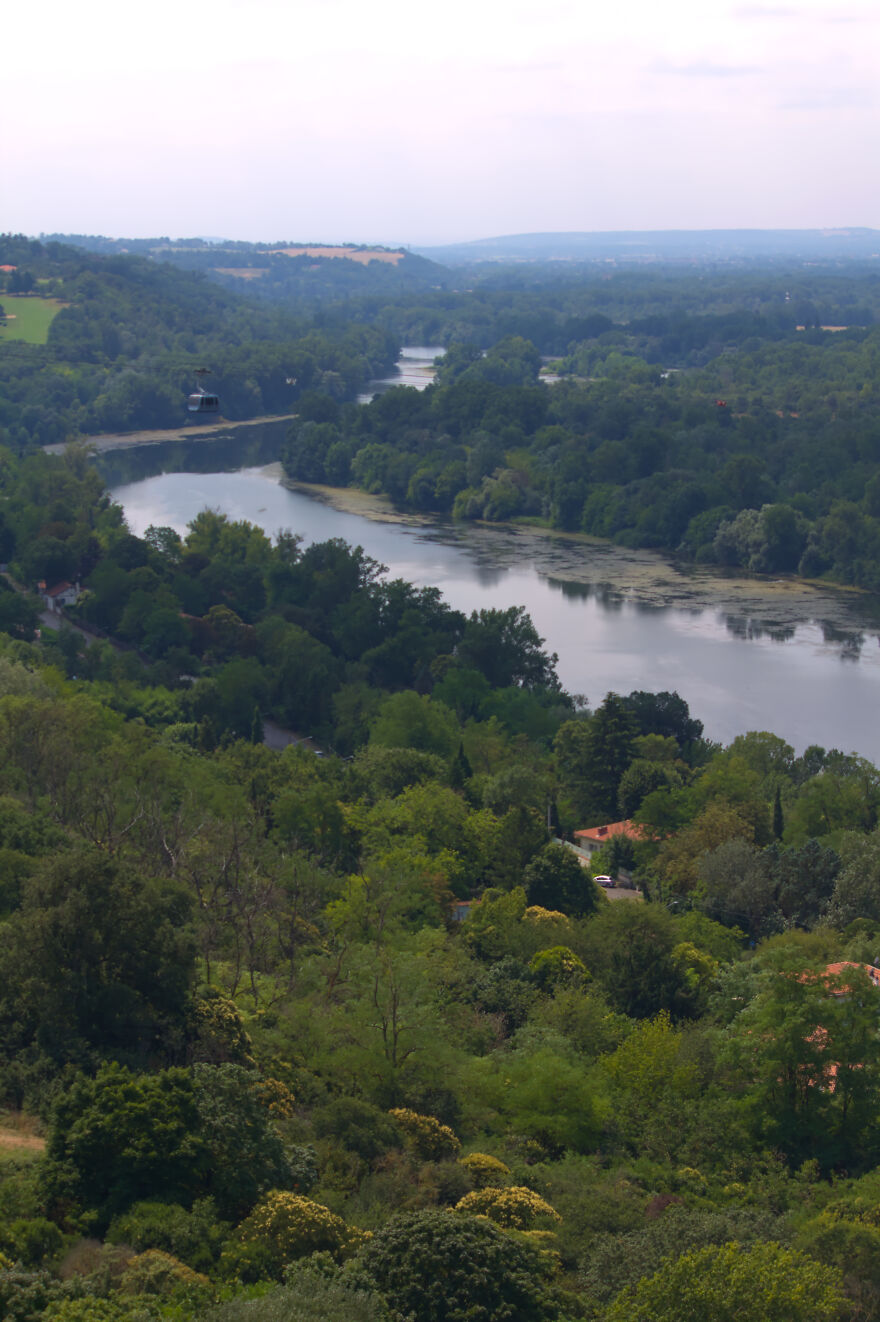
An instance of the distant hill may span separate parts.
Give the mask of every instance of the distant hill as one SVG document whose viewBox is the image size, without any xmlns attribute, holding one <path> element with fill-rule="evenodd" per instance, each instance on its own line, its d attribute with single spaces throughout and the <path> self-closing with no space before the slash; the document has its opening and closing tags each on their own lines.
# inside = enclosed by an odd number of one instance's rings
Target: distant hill
<svg viewBox="0 0 880 1322">
<path fill-rule="evenodd" d="M 153 238 L 133 239 L 80 235 L 42 235 L 44 241 L 58 241 L 101 254 L 134 254 L 191 271 L 198 271 L 225 288 L 263 301 L 308 304 L 332 302 L 365 295 L 395 296 L 402 292 L 445 288 L 449 273 L 434 261 L 402 248 L 355 244 L 335 245 L 305 242 L 250 243 L 221 240 Z"/>
<path fill-rule="evenodd" d="M 853 227 L 822 230 L 685 230 L 535 233 L 499 237 L 415 250 L 423 257 L 450 267 L 486 263 L 614 262 L 619 264 L 678 263 L 708 263 L 751 264 L 764 260 L 809 260 L 880 259 L 880 230 Z"/>
</svg>

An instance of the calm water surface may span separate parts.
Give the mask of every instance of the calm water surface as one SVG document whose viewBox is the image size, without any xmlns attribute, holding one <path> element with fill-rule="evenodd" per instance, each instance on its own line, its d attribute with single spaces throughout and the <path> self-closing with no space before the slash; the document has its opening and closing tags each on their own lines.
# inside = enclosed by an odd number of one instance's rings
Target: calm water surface
<svg viewBox="0 0 880 1322">
<path fill-rule="evenodd" d="M 369 403 L 376 395 L 398 386 L 412 386 L 418 389 L 424 389 L 434 378 L 434 360 L 445 352 L 443 346 L 407 346 L 402 349 L 394 371 L 389 377 L 371 381 L 365 391 L 357 397 L 357 403 Z"/>
<path fill-rule="evenodd" d="M 874 710 L 880 693 L 880 654 L 876 626 L 842 636 L 808 618 L 775 638 L 742 615 L 732 616 L 717 608 L 656 607 L 601 583 L 601 568 L 590 567 L 591 548 L 582 548 L 584 583 L 560 582 L 523 562 L 523 549 L 509 536 L 438 525 L 420 526 L 381 522 L 330 508 L 311 496 L 281 487 L 275 469 L 266 467 L 278 442 L 267 441 L 265 453 L 252 440 L 240 471 L 160 471 L 235 466 L 235 454 L 207 444 L 185 447 L 150 446 L 102 457 L 101 464 L 114 498 L 122 504 L 132 530 L 139 535 L 151 524 L 172 526 L 183 533 L 188 522 L 206 506 L 255 523 L 272 535 L 284 527 L 300 533 L 307 542 L 341 536 L 386 566 L 390 576 L 440 588 L 449 604 L 462 611 L 524 604 L 549 648 L 559 654 L 558 674 L 566 688 L 598 703 L 607 691 L 677 689 L 704 724 L 708 736 L 725 742 L 749 729 L 767 729 L 783 736 L 800 751 L 811 742 L 857 752 L 880 763 L 880 736 Z"/>
</svg>

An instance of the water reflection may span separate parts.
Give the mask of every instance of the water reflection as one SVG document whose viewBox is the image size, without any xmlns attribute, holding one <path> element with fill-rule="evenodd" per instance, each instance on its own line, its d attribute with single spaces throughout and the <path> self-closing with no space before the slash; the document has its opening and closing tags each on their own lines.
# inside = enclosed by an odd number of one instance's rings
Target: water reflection
<svg viewBox="0 0 880 1322">
<path fill-rule="evenodd" d="M 494 569 L 484 566 L 476 566 L 474 577 L 477 584 L 481 587 L 488 588 L 497 587 L 506 576 L 509 571 L 501 569 Z"/>
<path fill-rule="evenodd" d="M 555 546 L 548 564 L 545 542 L 506 530 L 369 520 L 284 488 L 261 467 L 222 472 L 240 461 L 242 449 L 219 457 L 212 444 L 124 451 L 105 459 L 125 465 L 131 484 L 113 487 L 136 533 L 152 522 L 182 529 L 204 506 L 220 508 L 233 519 L 248 519 L 272 534 L 282 526 L 302 533 L 306 543 L 339 536 L 390 568 L 388 576 L 439 589 L 454 610 L 524 606 L 549 649 L 559 654 L 559 678 L 570 692 L 585 692 L 594 706 L 607 691 L 676 689 L 705 724 L 709 737 L 726 741 L 747 730 L 771 729 L 799 748 L 815 743 L 852 749 L 872 759 L 880 759 L 880 733 L 864 715 L 876 706 L 880 677 L 880 649 L 863 647 L 874 631 L 855 618 L 849 630 L 844 607 L 854 615 L 859 598 L 836 605 L 831 593 L 764 594 L 762 583 L 736 585 L 741 604 L 726 598 L 715 579 L 699 603 L 692 580 L 672 579 L 658 561 L 615 548 L 571 546 L 565 576 L 543 573 L 564 563 Z M 202 472 L 168 474 L 143 480 L 137 470 L 159 473 L 172 458 L 188 465 L 201 461 Z M 272 458 L 273 437 L 254 435 L 247 440 L 263 462 Z M 862 662 L 841 671 L 840 658 Z M 582 573 L 586 581 L 572 582 L 572 573 Z"/>
<path fill-rule="evenodd" d="M 862 633 L 844 631 L 827 621 L 821 623 L 824 642 L 840 647 L 840 657 L 845 660 L 859 660 L 866 640 Z"/>
<path fill-rule="evenodd" d="M 795 638 L 798 626 L 766 619 L 760 621 L 751 616 L 725 614 L 723 617 L 726 628 L 731 635 L 738 639 L 759 640 L 766 637 L 774 642 L 783 643 Z"/>
<path fill-rule="evenodd" d="M 576 601 L 589 601 L 594 594 L 594 584 L 586 582 L 574 582 L 548 576 L 546 582 L 550 588 L 561 593 L 566 599 Z"/>
<path fill-rule="evenodd" d="M 375 397 L 395 387 L 408 386 L 422 391 L 433 382 L 435 374 L 434 361 L 445 353 L 443 346 L 408 346 L 403 348 L 394 370 L 388 377 L 370 381 L 365 390 L 357 398 L 356 402 L 360 404 L 370 403 Z"/>
<path fill-rule="evenodd" d="M 235 472 L 242 469 L 262 466 L 278 460 L 290 426 L 287 419 L 240 427 L 234 430 L 195 434 L 190 438 L 128 447 L 96 454 L 94 460 L 97 469 L 108 488 L 126 485 L 165 473 L 192 473 Z"/>
<path fill-rule="evenodd" d="M 670 604 L 635 597 L 632 603 L 637 613 L 644 615 L 651 615 L 662 616 L 671 609 Z M 685 605 L 676 607 L 683 612 L 697 617 L 703 613 L 702 607 L 689 607 Z"/>
<path fill-rule="evenodd" d="M 621 591 L 619 587 L 607 582 L 578 582 L 546 576 L 544 580 L 552 590 L 560 592 L 566 599 L 576 602 L 594 601 L 606 611 L 617 612 L 625 605 L 630 605 L 637 611 L 645 610 L 650 611 L 654 609 L 653 604 L 629 596 Z"/>
</svg>

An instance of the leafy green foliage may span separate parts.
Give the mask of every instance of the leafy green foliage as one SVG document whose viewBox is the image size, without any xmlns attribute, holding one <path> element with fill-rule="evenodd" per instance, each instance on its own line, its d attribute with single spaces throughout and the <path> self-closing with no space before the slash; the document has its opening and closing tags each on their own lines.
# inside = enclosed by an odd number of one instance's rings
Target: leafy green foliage
<svg viewBox="0 0 880 1322">
<path fill-rule="evenodd" d="M 134 1204 L 111 1222 L 107 1232 L 107 1242 L 115 1244 L 127 1245 L 141 1253 L 149 1249 L 161 1250 L 180 1260 L 198 1272 L 210 1272 L 218 1258 L 229 1229 L 228 1224 L 218 1219 L 216 1207 L 211 1198 L 196 1200 L 190 1211 L 178 1204 L 155 1201 L 142 1201 Z"/>
<path fill-rule="evenodd" d="M 344 1221 L 322 1205 L 295 1194 L 275 1191 L 267 1195 L 241 1224 L 224 1252 L 223 1263 L 226 1272 L 247 1281 L 266 1279 L 281 1280 L 286 1265 L 317 1252 L 328 1252 L 338 1258 L 352 1249 L 359 1238 L 358 1232 L 347 1226 Z"/>
<path fill-rule="evenodd" d="M 168 1033 L 180 1029 L 193 972 L 193 943 L 188 929 L 189 903 L 181 889 L 168 881 L 146 884 L 128 868 L 95 848 L 83 846 L 44 863 L 24 881 L 21 907 L 11 920 L 2 957 L 4 994 L 0 1006 L 9 1038 L 23 1046 L 32 1043 L 57 1062 L 86 1062 L 96 1048 L 128 1060 L 142 1060 Z"/>
<path fill-rule="evenodd" d="M 857 1317 L 877 1313 L 877 990 L 869 973 L 880 949 L 875 858 L 880 776 L 865 760 L 752 731 L 719 748 L 676 693 L 608 695 L 592 714 L 562 691 L 535 627 L 518 608 L 459 615 L 433 590 L 384 580 L 380 566 L 339 540 L 308 546 L 206 510 L 182 537 L 166 527 L 131 536 L 83 454 L 32 451 L 59 428 L 168 409 L 175 385 L 160 356 L 178 352 L 181 324 L 206 349 L 224 300 L 135 263 L 85 265 L 25 244 L 44 278 L 71 281 L 73 307 L 53 322 L 51 363 L 34 348 L 9 368 L 0 424 L 23 455 L 0 452 L 0 551 L 20 580 L 71 573 L 87 586 L 75 619 L 113 636 L 92 646 L 70 627 L 30 644 L 36 607 L 8 585 L 1 590 L 0 724 L 0 1091 L 19 1115 L 0 1121 L 0 1296 L 15 1322 L 204 1316 L 210 1291 L 231 1318 L 546 1317 L 610 1314 L 753 1316 L 833 1315 L 841 1283 Z M 455 332 L 469 308 L 485 314 L 469 344 L 452 352 L 431 392 L 389 392 L 364 410 L 343 403 L 395 335 L 350 329 L 335 311 L 318 331 L 283 314 L 241 314 L 250 386 L 228 394 L 243 414 L 282 396 L 282 366 L 302 390 L 286 462 L 309 479 L 360 482 L 411 506 L 492 518 L 519 517 L 772 569 L 793 565 L 870 582 L 880 500 L 870 447 L 872 334 L 797 340 L 774 274 L 749 287 L 763 314 L 722 312 L 712 300 L 742 297 L 718 273 L 676 287 L 688 310 L 677 323 L 661 305 L 670 282 L 654 272 L 587 283 L 609 313 L 584 313 L 564 284 L 543 306 L 525 269 L 521 286 L 385 310 L 382 325 Z M 573 854 L 546 837 L 626 814 L 642 826 L 606 862 L 633 871 L 643 898 L 605 901 Z M 561 383 L 546 389 L 526 336 L 564 356 Z M 259 741 L 274 720 L 317 739 L 277 753 Z M 718 334 L 757 340 L 713 365 Z M 802 408 L 771 409 L 783 378 Z M 145 281 L 142 316 L 128 306 L 135 272 Z M 58 408 L 26 402 L 37 376 Z M 695 370 L 661 378 L 663 357 Z M 849 459 L 829 461 L 845 427 Z M 32 1113 L 50 1123 L 46 1154 Z"/>
<path fill-rule="evenodd" d="M 552 843 L 544 847 L 525 868 L 524 879 L 529 904 L 581 918 L 596 911 L 599 901 L 598 893 L 589 874 L 581 865 L 576 855 L 565 847 Z"/>
<path fill-rule="evenodd" d="M 380 1296 L 333 1269 L 333 1264 L 326 1253 L 320 1253 L 287 1268 L 284 1274 L 287 1284 L 251 1298 L 239 1296 L 209 1314 L 210 1322 L 388 1322 L 388 1310 Z"/>
<path fill-rule="evenodd" d="M 835 1320 L 844 1316 L 845 1305 L 840 1274 L 800 1253 L 773 1243 L 744 1247 L 734 1242 L 719 1248 L 708 1247 L 686 1254 L 618 1297 L 607 1312 L 609 1322 L 635 1318 L 647 1322 L 708 1322 L 719 1317 L 747 1320 L 760 1316 L 775 1322 L 805 1322 L 809 1319 Z"/>
<path fill-rule="evenodd" d="M 511 1240 L 485 1221 L 444 1212 L 425 1212 L 394 1218 L 362 1248 L 358 1260 L 364 1276 L 395 1310 L 420 1322 L 464 1322 L 465 1318 L 481 1322 L 499 1322 L 512 1314 L 526 1322 L 541 1322 L 558 1316 L 557 1306 L 545 1283 L 541 1260 L 533 1250 Z"/>
<path fill-rule="evenodd" d="M 244 1214 L 266 1188 L 292 1182 L 292 1174 L 260 1093 L 258 1077 L 236 1065 L 197 1065 L 190 1071 L 175 1067 L 152 1074 L 135 1075 L 119 1065 L 106 1064 L 94 1079 L 80 1078 L 59 1099 L 54 1110 L 48 1145 L 47 1194 L 53 1206 L 63 1211 L 72 1199 L 97 1213 L 102 1224 L 146 1198 L 188 1204 L 198 1195 L 213 1197 L 222 1215 L 232 1216 Z"/>
</svg>

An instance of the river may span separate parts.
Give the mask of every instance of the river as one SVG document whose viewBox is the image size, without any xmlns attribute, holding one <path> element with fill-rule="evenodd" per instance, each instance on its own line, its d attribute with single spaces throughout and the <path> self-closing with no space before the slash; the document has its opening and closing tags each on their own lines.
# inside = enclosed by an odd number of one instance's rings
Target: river
<svg viewBox="0 0 880 1322">
<path fill-rule="evenodd" d="M 597 704 L 608 691 L 677 689 L 704 724 L 708 737 L 726 742 L 746 730 L 767 729 L 784 737 L 800 751 L 811 743 L 857 752 L 880 764 L 880 735 L 873 711 L 880 695 L 880 642 L 875 602 L 860 595 L 793 582 L 724 577 L 713 571 L 683 569 L 661 556 L 533 530 L 459 526 L 440 520 L 417 520 L 399 516 L 383 499 L 358 493 L 283 487 L 276 455 L 287 424 L 270 423 L 216 439 L 138 446 L 98 456 L 103 475 L 135 534 L 156 523 L 185 532 L 187 523 L 205 506 L 256 524 L 272 534 L 285 527 L 301 534 L 306 542 L 341 536 L 389 568 L 389 576 L 440 589 L 451 606 L 468 612 L 486 607 L 525 606 L 548 647 L 558 654 L 558 672 L 565 687 Z M 434 347 L 406 350 L 398 374 L 372 384 L 364 399 L 395 384 L 429 384 Z"/>
<path fill-rule="evenodd" d="M 371 381 L 364 392 L 357 397 L 357 403 L 369 403 L 375 395 L 380 394 L 396 386 L 412 386 L 418 389 L 424 389 L 434 378 L 434 360 L 445 352 L 443 346 L 406 346 L 401 349 L 400 356 L 392 373 L 387 377 Z"/>
<path fill-rule="evenodd" d="M 880 741 L 873 713 L 880 691 L 880 655 L 876 626 L 840 623 L 853 606 L 820 593 L 730 598 L 712 605 L 711 595 L 735 589 L 739 582 L 686 577 L 666 589 L 652 581 L 650 558 L 532 534 L 391 521 L 333 507 L 313 495 L 280 486 L 277 464 L 228 472 L 169 472 L 111 486 L 135 534 L 154 523 L 185 531 L 187 523 L 204 507 L 220 509 L 234 519 L 247 519 L 272 534 L 289 527 L 310 542 L 340 536 L 388 567 L 390 576 L 440 588 L 450 605 L 463 611 L 523 604 L 550 648 L 559 654 L 559 675 L 567 689 L 585 694 L 593 705 L 608 691 L 675 689 L 685 697 L 711 737 L 725 741 L 748 729 L 771 729 L 802 749 L 811 742 L 858 752 L 880 763 Z"/>
</svg>

